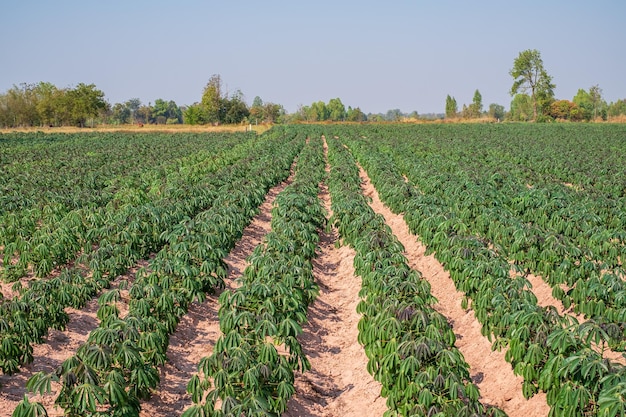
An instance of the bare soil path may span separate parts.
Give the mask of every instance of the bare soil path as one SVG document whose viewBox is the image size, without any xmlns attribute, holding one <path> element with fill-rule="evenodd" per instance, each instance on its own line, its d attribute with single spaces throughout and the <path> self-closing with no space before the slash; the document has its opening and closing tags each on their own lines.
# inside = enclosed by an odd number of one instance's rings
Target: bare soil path
<svg viewBox="0 0 626 417">
<path fill-rule="evenodd" d="M 338 231 L 333 228 L 320 234 L 319 255 L 314 261 L 314 275 L 320 288 L 320 295 L 308 309 L 308 323 L 303 327 L 304 333 L 299 339 L 312 366 L 310 371 L 296 375 L 296 394 L 288 403 L 288 409 L 284 416 L 291 417 L 345 417 L 382 416 L 386 409 L 386 400 L 380 396 L 381 386 L 367 371 L 366 367 L 368 360 L 363 347 L 357 342 L 359 314 L 355 310 L 360 299 L 358 293 L 361 287 L 361 279 L 355 275 L 353 265 L 355 251 L 348 246 L 337 247 Z M 328 212 L 332 214 L 329 194 L 326 186 L 322 186 L 320 195 Z"/>
<path fill-rule="evenodd" d="M 364 194 L 372 199 L 371 206 L 375 212 L 380 213 L 404 247 L 409 266 L 421 272 L 423 278 L 428 280 L 431 286 L 431 291 L 438 301 L 434 308 L 450 320 L 457 338 L 456 345 L 470 366 L 471 377 L 479 388 L 482 396 L 481 402 L 499 407 L 511 417 L 545 417 L 550 413 L 545 394 L 539 393 L 527 401 L 522 395 L 522 378 L 514 375 L 511 365 L 504 359 L 505 351 L 492 351 L 490 341 L 480 333 L 481 326 L 471 309 L 467 311 L 461 308 L 462 293 L 457 291 L 449 274 L 433 255 L 425 255 L 425 246 L 409 230 L 402 215 L 396 215 L 383 204 L 365 171 L 361 168 L 361 178 L 363 182 Z"/>
</svg>

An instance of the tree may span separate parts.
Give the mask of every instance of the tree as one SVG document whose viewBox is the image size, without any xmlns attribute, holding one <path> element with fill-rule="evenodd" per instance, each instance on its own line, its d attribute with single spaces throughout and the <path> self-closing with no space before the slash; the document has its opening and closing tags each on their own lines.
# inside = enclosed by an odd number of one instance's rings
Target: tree
<svg viewBox="0 0 626 417">
<path fill-rule="evenodd" d="M 353 109 L 349 106 L 347 112 L 346 120 L 348 121 L 357 122 L 362 122 L 367 121 L 367 116 L 363 113 L 359 107 L 357 107 Z"/>
<path fill-rule="evenodd" d="M 224 99 L 223 102 L 224 110 L 224 114 L 223 119 L 219 121 L 224 122 L 230 124 L 236 124 L 240 123 L 249 116 L 250 112 L 244 100 L 243 94 L 239 89 L 232 94 L 230 99 Z"/>
<path fill-rule="evenodd" d="M 112 108 L 112 112 L 111 117 L 112 121 L 117 124 L 126 124 L 130 122 L 131 115 L 131 111 L 129 107 L 124 104 L 120 103 L 115 103 Z"/>
<path fill-rule="evenodd" d="M 262 99 L 258 96 L 256 96 L 253 101 L 252 105 L 249 111 L 250 122 L 251 121 L 258 123 L 260 120 L 262 123 L 263 119 L 263 115 L 262 117 L 263 109 L 263 103 Z"/>
<path fill-rule="evenodd" d="M 59 90 L 56 86 L 48 82 L 39 82 L 35 88 L 35 92 L 37 99 L 36 107 L 41 123 L 49 126 L 58 124 L 57 107 L 60 102 L 59 98 L 64 92 Z"/>
<path fill-rule="evenodd" d="M 511 103 L 510 108 L 509 119 L 513 121 L 528 121 L 532 118 L 533 108 L 532 99 L 529 95 L 525 94 L 516 94 L 513 99 Z"/>
<path fill-rule="evenodd" d="M 222 84 L 221 77 L 218 73 L 211 76 L 204 90 L 201 101 L 203 107 L 206 115 L 207 121 L 211 123 L 219 123 L 223 121 L 225 113 L 224 97 L 222 91 Z"/>
<path fill-rule="evenodd" d="M 615 102 L 611 102 L 608 106 L 607 112 L 609 116 L 614 117 L 622 115 L 626 115 L 626 99 L 620 99 Z"/>
<path fill-rule="evenodd" d="M 556 100 L 551 104 L 550 109 L 550 116 L 556 119 L 577 121 L 583 119 L 583 112 L 579 106 L 575 103 L 568 100 Z"/>
<path fill-rule="evenodd" d="M 590 87 L 589 91 L 589 95 L 591 100 L 591 102 L 593 109 L 593 116 L 594 120 L 600 115 L 606 121 L 606 103 L 602 97 L 602 89 L 597 85 Z M 602 110 L 604 110 L 604 114 L 602 114 Z"/>
<path fill-rule="evenodd" d="M 451 95 L 447 95 L 446 99 L 445 112 L 445 117 L 448 118 L 456 118 L 458 113 L 458 106 L 455 98 L 450 96 Z"/>
<path fill-rule="evenodd" d="M 494 103 L 489 104 L 488 116 L 499 121 L 503 120 L 505 116 L 505 110 L 504 106 Z"/>
<path fill-rule="evenodd" d="M 131 98 L 124 103 L 126 107 L 130 110 L 131 114 L 131 122 L 135 122 L 136 116 L 138 110 L 142 105 L 141 100 L 138 98 Z"/>
<path fill-rule="evenodd" d="M 386 112 L 386 113 L 384 117 L 385 120 L 390 121 L 401 121 L 404 116 L 404 115 L 400 109 L 391 109 Z"/>
<path fill-rule="evenodd" d="M 469 116 L 472 118 L 479 118 L 482 112 L 483 107 L 482 100 L 482 96 L 479 91 L 480 90 L 476 89 L 474 94 L 472 103 L 469 107 Z"/>
<path fill-rule="evenodd" d="M 83 83 L 79 83 L 75 88 L 68 91 L 67 93 L 71 108 L 70 115 L 72 124 L 78 125 L 80 127 L 84 127 L 87 120 L 97 117 L 100 111 L 107 109 L 108 104 L 104 99 L 104 93 L 100 90 L 98 90 L 94 84 L 87 85 Z"/>
<path fill-rule="evenodd" d="M 194 103 L 186 108 L 183 113 L 183 120 L 185 124 L 194 125 L 203 124 L 207 123 L 207 119 L 202 105 L 198 103 Z"/>
<path fill-rule="evenodd" d="M 552 83 L 552 79 L 545 70 L 543 64 L 539 51 L 535 50 L 526 50 L 521 52 L 514 62 L 513 67 L 510 71 L 510 75 L 514 78 L 514 82 L 510 92 L 511 96 L 515 96 L 519 92 L 526 93 L 530 92 L 533 110 L 533 120 L 537 120 L 538 114 L 538 108 L 546 106 L 552 101 L 554 94 L 553 90 L 556 86 Z"/>
<path fill-rule="evenodd" d="M 282 105 L 274 103 L 268 102 L 263 105 L 262 112 L 262 120 L 267 123 L 280 123 L 286 114 L 285 110 Z"/>
<path fill-rule="evenodd" d="M 151 118 L 152 112 L 152 107 L 150 103 L 147 105 L 141 105 L 137 110 L 135 113 L 135 119 L 137 123 L 145 124 L 149 123 Z"/>
<path fill-rule="evenodd" d="M 182 123 L 182 112 L 173 100 L 167 101 L 160 99 L 156 99 L 154 105 L 151 110 L 150 121 L 157 124 L 175 124 Z"/>
<path fill-rule="evenodd" d="M 344 105 L 339 98 L 334 98 L 329 100 L 327 107 L 329 115 L 329 119 L 332 121 L 341 121 L 345 120 L 346 116 L 346 110 Z"/>
<path fill-rule="evenodd" d="M 323 101 L 313 102 L 310 107 L 305 107 L 307 116 L 306 119 L 308 121 L 323 121 L 327 120 L 329 116 L 329 112 L 326 105 Z"/>
</svg>

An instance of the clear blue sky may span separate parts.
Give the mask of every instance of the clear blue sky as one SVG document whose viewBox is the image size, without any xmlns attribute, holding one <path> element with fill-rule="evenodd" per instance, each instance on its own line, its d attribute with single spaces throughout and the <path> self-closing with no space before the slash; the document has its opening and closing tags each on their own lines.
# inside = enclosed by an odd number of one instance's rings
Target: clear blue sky
<svg viewBox="0 0 626 417">
<path fill-rule="evenodd" d="M 4 0 L 0 16 L 0 93 L 15 84 L 48 81 L 59 87 L 71 87 L 81 82 L 95 84 L 112 104 L 136 97 L 146 104 L 160 98 L 182 105 L 200 101 L 202 91 L 212 74 L 218 74 L 229 91 L 241 90 L 249 105 L 257 94 L 266 102 L 280 103 L 291 113 L 300 106 L 339 97 L 346 106 L 359 107 L 366 113 L 384 112 L 390 109 L 421 113 L 444 112 L 446 95 L 454 96 L 460 106 L 471 103 L 476 88 L 482 93 L 484 107 L 495 102 L 509 108 L 512 80 L 509 71 L 520 50 L 539 49 L 546 69 L 556 83 L 556 98 L 572 99 L 578 89 L 599 85 L 607 102 L 626 97 L 626 0 L 581 1 L 577 0 L 473 1 L 462 0 L 314 1 L 215 1 L 186 0 L 176 1 L 112 0 Z"/>
</svg>

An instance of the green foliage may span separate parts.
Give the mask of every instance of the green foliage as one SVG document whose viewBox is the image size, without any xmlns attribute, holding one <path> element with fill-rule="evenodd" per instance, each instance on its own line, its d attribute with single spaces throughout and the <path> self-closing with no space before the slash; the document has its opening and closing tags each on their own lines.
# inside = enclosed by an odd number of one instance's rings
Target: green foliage
<svg viewBox="0 0 626 417">
<path fill-rule="evenodd" d="M 0 127 L 15 127 L 48 125 L 52 126 L 67 125 L 73 125 L 84 127 L 88 121 L 93 123 L 94 119 L 104 114 L 110 105 L 104 100 L 104 93 L 93 84 L 80 83 L 74 88 L 59 89 L 51 83 L 41 82 L 37 84 L 28 84 L 24 83 L 19 86 L 14 86 L 0 97 Z"/>
<path fill-rule="evenodd" d="M 324 179 L 324 163 L 321 140 L 312 138 L 299 155 L 293 183 L 277 196 L 272 214 L 272 230 L 249 258 L 250 266 L 246 268 L 239 287 L 231 293 L 224 292 L 220 298 L 219 318 L 222 335 L 218 340 L 212 355 L 202 359 L 199 367 L 200 377 L 193 377 L 186 387 L 194 402 L 193 406 L 185 411 L 185 416 L 229 414 L 233 413 L 249 415 L 260 413 L 264 415 L 281 415 L 286 409 L 287 402 L 294 393 L 294 371 L 308 371 L 310 365 L 297 338 L 302 332 L 301 325 L 306 319 L 307 306 L 317 297 L 318 289 L 313 277 L 311 260 L 315 255 L 319 229 L 325 225 L 325 214 L 318 197 L 318 184 Z M 276 345 L 283 345 L 285 353 L 278 354 Z M 221 399 L 221 408 L 215 410 L 217 398 Z"/>
<path fill-rule="evenodd" d="M 510 91 L 510 95 L 514 96 L 520 91 L 524 93 L 530 92 L 533 106 L 533 116 L 532 120 L 537 120 L 540 109 L 545 110 L 550 104 L 553 99 L 555 86 L 552 82 L 552 77 L 548 75 L 544 67 L 540 52 L 536 50 L 526 50 L 519 53 L 518 57 L 514 60 L 513 67 L 510 71 L 510 75 L 513 77 L 514 81 Z"/>
<path fill-rule="evenodd" d="M 455 98 L 450 96 L 451 95 L 447 95 L 446 99 L 445 110 L 445 117 L 448 118 L 453 118 L 457 117 L 458 111 L 458 106 Z"/>
<path fill-rule="evenodd" d="M 494 348 L 508 347 L 506 357 L 516 373 L 524 378 L 523 392 L 528 398 L 541 390 L 546 392 L 552 416 L 598 416 L 601 397 L 605 415 L 621 411 L 620 388 L 613 389 L 625 376 L 626 368 L 606 358 L 607 349 L 624 350 L 624 269 L 616 256 L 623 252 L 625 216 L 620 204 L 626 193 L 618 178 L 622 178 L 623 141 L 618 126 L 524 125 L 477 126 L 473 125 L 415 126 L 389 125 L 375 128 L 334 126 L 328 137 L 340 137 L 337 141 L 348 146 L 366 170 L 384 202 L 395 212 L 402 213 L 410 229 L 419 236 L 448 270 L 458 289 L 464 293 L 482 326 L 482 333 L 494 342 Z M 554 307 L 540 308 L 524 274 L 537 273 L 554 287 L 554 295 L 591 319 L 580 325 L 572 316 L 558 314 Z M 337 207 L 332 208 L 342 223 L 354 218 L 354 228 L 338 226 L 346 241 L 365 235 L 364 226 L 377 224 L 373 216 L 352 204 L 341 216 Z M 360 323 L 359 342 L 366 344 L 383 332 L 383 339 L 390 341 L 399 334 L 396 317 L 369 329 Z M 391 347 L 380 359 L 369 361 L 368 370 L 382 379 L 381 368 L 396 366 L 399 362 Z M 391 259 L 390 255 L 380 256 L 370 246 L 364 259 L 355 258 L 355 268 L 363 268 L 368 280 L 372 273 L 365 262 L 371 259 Z M 374 317 L 381 310 L 361 301 L 357 311 Z M 415 351 L 421 358 L 433 350 L 431 346 L 420 345 Z M 343 159 L 338 165 L 344 170 L 352 164 Z M 405 381 L 398 377 L 390 379 L 403 386 Z M 414 362 L 409 361 L 404 368 L 413 370 Z M 383 241 L 377 233 L 375 241 L 378 246 Z M 433 402 L 429 395 L 423 395 L 423 401 Z M 393 395 L 390 388 L 382 395 Z M 385 300 L 391 299 L 387 288 Z"/>
<path fill-rule="evenodd" d="M 426 281 L 422 280 L 420 274 L 410 269 L 402 253 L 402 247 L 386 225 L 383 218 L 372 211 L 361 191 L 359 173 L 354 160 L 342 144 L 346 132 L 338 128 L 324 136 L 339 138 L 328 140 L 331 171 L 329 182 L 333 214 L 331 220 L 338 229 L 343 240 L 357 251 L 354 261 L 355 271 L 362 277 L 361 300 L 356 310 L 363 315 L 359 323 L 358 341 L 362 344 L 369 359 L 367 369 L 382 385 L 381 395 L 387 397 L 388 413 L 395 415 L 427 414 L 434 411 L 449 415 L 501 415 L 502 411 L 485 406 L 478 401 L 480 395 L 477 387 L 470 382 L 468 366 L 460 353 L 454 346 L 455 336 L 446 319 L 432 308 L 435 300 Z M 390 178 L 374 176 L 375 185 Z M 368 158 L 356 151 L 362 157 L 361 162 L 369 166 Z M 395 193 L 408 189 L 395 188 Z M 351 146 L 358 147 L 357 142 L 350 142 Z"/>
</svg>

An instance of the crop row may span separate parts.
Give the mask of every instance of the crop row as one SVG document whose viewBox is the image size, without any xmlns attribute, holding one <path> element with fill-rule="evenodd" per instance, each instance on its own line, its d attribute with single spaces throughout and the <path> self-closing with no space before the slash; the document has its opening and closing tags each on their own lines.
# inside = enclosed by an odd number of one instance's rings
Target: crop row
<svg viewBox="0 0 626 417">
<path fill-rule="evenodd" d="M 67 360 L 53 373 L 36 373 L 28 382 L 28 389 L 41 393 L 50 391 L 51 381 L 61 382 L 61 390 L 55 402 L 69 415 L 95 416 L 105 412 L 110 415 L 138 416 L 141 407 L 140 401 L 148 397 L 159 382 L 158 367 L 165 363 L 169 337 L 194 300 L 204 301 L 205 293 L 210 293 L 223 286 L 227 271 L 223 259 L 234 246 L 270 187 L 287 177 L 292 161 L 304 142 L 300 137 L 290 142 L 275 140 L 265 142 L 241 169 L 234 169 L 217 192 L 211 207 L 192 218 L 183 219 L 163 237 L 167 243 L 145 269 L 140 270 L 129 289 L 128 314 L 122 318 L 116 304 L 120 296 L 119 289 L 107 292 L 100 297 L 98 315 L 101 320 L 99 327 L 91 332 L 86 343 L 80 347 L 75 355 Z M 25 416 L 42 405 L 25 400 L 15 409 L 14 416 Z"/>
<path fill-rule="evenodd" d="M 299 156 L 293 183 L 285 188 L 277 197 L 272 211 L 271 230 L 248 258 L 249 264 L 240 280 L 240 286 L 231 292 L 224 292 L 220 298 L 219 320 L 222 334 L 216 343 L 213 353 L 200 361 L 198 374 L 189 381 L 187 389 L 195 403 L 183 413 L 183 417 L 245 415 L 280 415 L 286 410 L 287 402 L 294 393 L 294 370 L 307 371 L 310 365 L 297 338 L 302 332 L 302 324 L 306 321 L 307 307 L 317 297 L 318 288 L 314 281 L 311 260 L 315 257 L 319 230 L 325 223 L 325 214 L 318 197 L 318 187 L 324 178 L 324 159 L 320 137 L 311 140 Z"/>
<path fill-rule="evenodd" d="M 0 231 L 0 245 L 2 249 L 2 279 L 13 281 L 23 276 L 30 267 L 37 278 L 46 276 L 56 267 L 74 259 L 78 251 L 90 252 L 94 244 L 110 235 L 112 216 L 123 219 L 132 218 L 133 210 L 148 204 L 156 204 L 178 192 L 181 186 L 189 187 L 208 173 L 233 162 L 242 157 L 248 146 L 236 136 L 230 139 L 210 136 L 203 141 L 212 145 L 212 151 L 202 151 L 207 145 L 201 142 L 173 140 L 171 146 L 178 144 L 189 153 L 192 143 L 196 146 L 196 154 L 167 162 L 151 159 L 135 164 L 143 168 L 137 176 L 129 174 L 108 179 L 106 188 L 88 188 L 70 174 L 45 172 L 41 175 L 61 177 L 63 181 L 75 186 L 74 195 L 109 195 L 101 202 L 85 202 L 82 207 L 71 208 L 59 201 L 39 207 L 25 209 L 4 214 Z M 127 155 L 123 153 L 109 163 L 117 166 Z M 89 166 L 90 160 L 78 159 L 74 164 Z M 90 168 L 99 175 L 97 166 Z M 199 165 L 204 171 L 194 172 Z M 115 148 L 115 142 L 105 141 Z M 243 142 L 235 151 L 231 148 Z M 164 149 L 162 144 L 156 149 Z M 28 187 L 24 184 L 20 189 Z"/>
<path fill-rule="evenodd" d="M 610 347 L 623 350 L 626 340 L 626 284 L 623 279 L 626 274 L 621 262 L 626 254 L 626 213 L 621 206 L 611 199 L 594 192 L 574 191 L 563 185 L 530 186 L 520 180 L 521 174 L 512 163 L 503 156 L 500 160 L 496 141 L 486 158 L 477 152 L 472 164 L 449 155 L 455 153 L 454 146 L 439 144 L 437 150 L 424 152 L 421 141 L 410 140 L 398 147 L 402 151 L 388 151 L 411 181 L 415 181 L 421 191 L 452 209 L 453 217 L 473 227 L 472 232 L 488 240 L 494 249 L 513 263 L 518 273 L 532 273 L 543 276 L 553 287 L 553 295 L 562 301 L 566 308 L 572 306 L 574 311 L 598 322 L 610 336 Z M 475 150 L 475 144 L 463 144 L 466 150 Z M 440 183 L 447 184 L 444 190 Z"/>
<path fill-rule="evenodd" d="M 332 198 L 333 220 L 343 240 L 357 250 L 354 262 L 356 272 L 362 277 L 361 301 L 357 308 L 362 317 L 359 323 L 359 342 L 363 344 L 369 360 L 367 369 L 382 385 L 382 395 L 387 398 L 388 416 L 415 415 L 449 415 L 462 416 L 485 415 L 506 415 L 498 408 L 485 406 L 479 402 L 479 388 L 470 381 L 469 367 L 455 345 L 456 337 L 446 318 L 432 308 L 436 300 L 431 294 L 429 285 L 419 272 L 411 269 L 402 253 L 403 248 L 380 215 L 374 213 L 362 193 L 359 173 L 354 160 L 338 139 L 329 141 L 329 156 L 331 167 L 329 186 Z"/>
<path fill-rule="evenodd" d="M 623 391 L 624 367 L 603 357 L 603 350 L 611 339 L 604 327 L 593 321 L 580 324 L 568 316 L 560 316 L 553 307 L 543 308 L 538 306 L 536 296 L 529 290 L 530 285 L 524 276 L 511 276 L 509 263 L 501 247 L 480 233 L 482 227 L 470 221 L 481 216 L 461 216 L 458 211 L 468 200 L 475 201 L 479 188 L 467 188 L 464 195 L 455 194 L 456 187 L 438 176 L 432 178 L 418 169 L 410 170 L 404 165 L 408 179 L 419 181 L 419 188 L 406 181 L 402 171 L 391 156 L 420 165 L 401 145 L 393 149 L 383 143 L 363 138 L 366 133 L 336 132 L 355 154 L 368 173 L 385 203 L 396 213 L 403 213 L 410 230 L 419 236 L 448 270 L 458 289 L 464 292 L 482 326 L 482 333 L 494 341 L 494 348 L 507 348 L 506 358 L 512 365 L 515 373 L 524 377 L 523 392 L 527 398 L 540 389 L 547 393 L 552 415 L 614 415 L 617 410 L 624 412 L 626 404 L 617 393 Z M 485 200 L 498 201 L 498 194 L 487 188 L 481 194 Z M 489 210 L 490 221 L 497 224 L 499 211 Z M 447 198 L 440 196 L 447 193 L 451 195 Z"/>
<path fill-rule="evenodd" d="M 108 287 L 110 280 L 123 273 L 137 262 L 160 250 L 166 242 L 164 238 L 181 222 L 212 206 L 220 195 L 220 189 L 241 178 L 246 178 L 255 154 L 268 155 L 267 144 L 280 143 L 285 137 L 279 136 L 272 139 L 234 149 L 232 154 L 208 163 L 203 178 L 188 178 L 189 185 L 173 180 L 173 188 L 160 198 L 137 206 L 127 205 L 102 217 L 103 227 L 89 231 L 98 236 L 98 245 L 88 252 L 82 255 L 76 265 L 66 267 L 55 278 L 32 280 L 27 288 L 22 288 L 19 297 L 0 301 L 0 369 L 6 374 L 17 372 L 21 364 L 30 362 L 32 358 L 32 344 L 41 343 L 49 328 L 63 329 L 69 317 L 64 310 L 68 306 L 80 308 L 101 289 Z M 232 164 L 234 158 L 242 160 Z"/>
<path fill-rule="evenodd" d="M 86 206 L 102 206 L 113 198 L 120 180 L 127 182 L 132 179 L 137 184 L 143 174 L 161 166 L 173 165 L 177 159 L 187 158 L 192 154 L 212 154 L 215 147 L 221 148 L 223 143 L 239 143 L 251 138 L 251 134 L 184 134 L 174 135 L 153 133 L 147 134 L 95 133 L 91 134 L 3 134 L 0 139 L 0 218 L 7 213 L 28 209 L 42 210 L 46 205 L 60 206 L 66 211 Z"/>
</svg>

